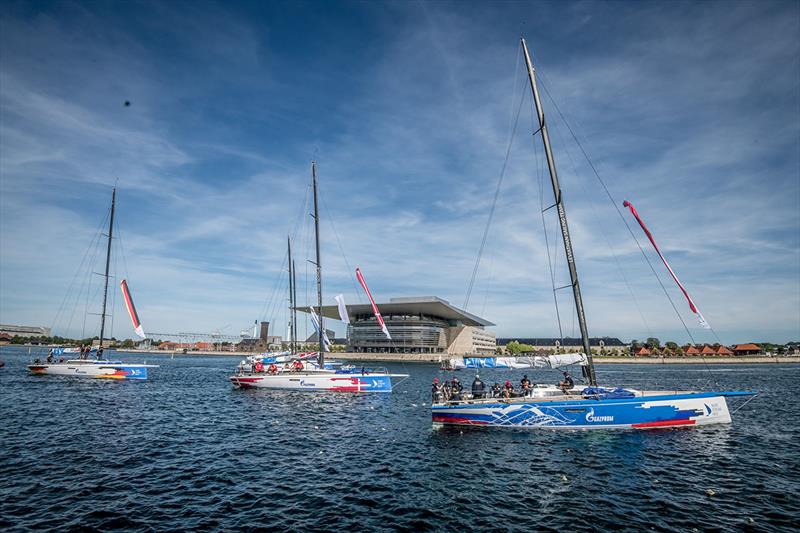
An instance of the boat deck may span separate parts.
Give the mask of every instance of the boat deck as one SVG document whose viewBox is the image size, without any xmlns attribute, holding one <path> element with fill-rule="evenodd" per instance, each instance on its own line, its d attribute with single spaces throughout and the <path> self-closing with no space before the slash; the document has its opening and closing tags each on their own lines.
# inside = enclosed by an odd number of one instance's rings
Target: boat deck
<svg viewBox="0 0 800 533">
<path fill-rule="evenodd" d="M 597 400 L 597 395 L 583 395 L 580 390 L 566 391 L 540 390 L 532 389 L 531 394 L 511 397 L 512 398 L 496 397 L 473 398 L 471 393 L 461 393 L 461 399 L 432 402 L 432 405 L 441 406 L 476 405 L 499 404 L 519 404 L 535 402 L 540 403 L 549 403 L 582 400 Z M 630 390 L 635 393 L 634 398 L 619 398 L 619 400 L 664 396 L 695 394 L 700 394 L 700 391 L 672 390 L 648 391 Z"/>
</svg>

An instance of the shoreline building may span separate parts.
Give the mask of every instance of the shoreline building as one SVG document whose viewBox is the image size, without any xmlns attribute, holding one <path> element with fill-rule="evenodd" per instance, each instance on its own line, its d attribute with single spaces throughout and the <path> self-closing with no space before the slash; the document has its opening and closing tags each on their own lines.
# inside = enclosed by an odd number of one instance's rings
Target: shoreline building
<svg viewBox="0 0 800 533">
<path fill-rule="evenodd" d="M 10 337 L 51 337 L 51 328 L 42 326 L 33 326 L 7 325 L 0 325 L 0 333 L 6 334 Z"/>
<path fill-rule="evenodd" d="M 582 339 L 566 337 L 562 338 L 529 338 L 525 337 L 513 338 L 510 337 L 497 339 L 498 345 L 504 348 L 509 342 L 516 341 L 522 344 L 532 346 L 534 352 L 560 353 L 571 353 L 583 351 Z M 626 352 L 630 350 L 630 345 L 615 337 L 591 337 L 589 340 L 593 353 L 610 352 Z"/>
<path fill-rule="evenodd" d="M 392 338 L 388 339 L 382 332 L 374 315 L 370 304 L 350 304 L 346 306 L 350 321 L 347 331 L 347 351 L 362 353 L 398 353 L 464 355 L 468 354 L 489 355 L 496 353 L 496 334 L 484 328 L 496 325 L 452 305 L 447 301 L 434 296 L 414 297 L 392 298 L 389 302 L 377 304 Z M 339 320 L 338 306 L 322 306 L 320 313 L 323 317 Z M 308 312 L 308 308 L 302 308 L 298 310 Z"/>
</svg>

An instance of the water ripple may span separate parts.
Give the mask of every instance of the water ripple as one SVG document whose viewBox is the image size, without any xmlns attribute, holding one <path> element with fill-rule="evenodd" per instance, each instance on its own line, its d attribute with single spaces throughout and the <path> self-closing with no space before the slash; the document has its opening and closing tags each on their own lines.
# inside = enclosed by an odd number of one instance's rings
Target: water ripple
<svg viewBox="0 0 800 533">
<path fill-rule="evenodd" d="M 723 389 L 759 389 L 762 394 L 736 414 L 734 425 L 681 430 L 580 432 L 431 428 L 427 385 L 438 372 L 434 366 L 395 367 L 413 373 L 393 395 L 290 394 L 232 389 L 225 378 L 237 361 L 229 358 L 147 357 L 161 365 L 146 383 L 111 383 L 30 376 L 24 371 L 25 353 L 4 348 L 5 369 L 0 370 L 2 441 L 0 461 L 0 528 L 16 530 L 257 530 L 513 530 L 630 530 L 795 531 L 800 525 L 800 470 L 796 450 L 800 430 L 793 396 L 786 393 L 800 378 L 800 367 L 771 365 L 721 369 L 712 375 Z M 700 366 L 600 366 L 600 377 L 630 386 L 701 387 L 710 379 Z M 519 381 L 518 373 L 499 371 L 488 379 Z M 553 380 L 553 373 L 528 372 L 533 379 Z"/>
</svg>

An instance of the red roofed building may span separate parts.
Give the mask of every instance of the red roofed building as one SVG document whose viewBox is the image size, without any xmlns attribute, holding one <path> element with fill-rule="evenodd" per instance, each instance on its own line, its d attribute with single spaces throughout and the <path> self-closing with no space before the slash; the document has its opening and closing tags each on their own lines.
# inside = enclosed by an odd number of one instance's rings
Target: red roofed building
<svg viewBox="0 0 800 533">
<path fill-rule="evenodd" d="M 750 343 L 746 344 L 741 344 L 733 346 L 733 352 L 737 355 L 749 355 L 758 354 L 762 352 L 761 347 L 755 344 Z"/>
<path fill-rule="evenodd" d="M 700 354 L 705 355 L 715 355 L 716 353 L 714 349 L 710 346 L 706 344 L 700 352 Z"/>
<path fill-rule="evenodd" d="M 639 356 L 650 356 L 651 354 L 650 350 L 645 346 L 643 346 L 638 349 L 634 351 L 634 355 Z"/>
<path fill-rule="evenodd" d="M 717 349 L 716 354 L 722 356 L 730 356 L 734 355 L 732 351 L 725 346 L 724 345 L 720 345 Z"/>
<path fill-rule="evenodd" d="M 696 347 L 693 345 L 689 345 L 683 348 L 683 350 L 685 355 L 698 355 L 700 354 L 700 350 Z"/>
</svg>

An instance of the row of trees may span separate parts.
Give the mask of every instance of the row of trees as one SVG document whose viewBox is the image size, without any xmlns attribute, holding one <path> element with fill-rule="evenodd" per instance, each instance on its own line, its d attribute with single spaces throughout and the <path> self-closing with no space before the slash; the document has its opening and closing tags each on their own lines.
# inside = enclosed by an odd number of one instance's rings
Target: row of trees
<svg viewBox="0 0 800 533">
<path fill-rule="evenodd" d="M 16 335 L 7 339 L 8 342 L 13 345 L 33 344 L 40 345 L 90 345 L 95 341 L 99 341 L 99 336 L 90 337 L 81 339 L 75 339 L 58 336 L 47 336 L 23 337 Z M 136 342 L 131 339 L 126 339 L 120 342 L 114 337 L 103 340 L 111 345 L 116 345 L 125 348 L 133 348 Z M 153 345 L 158 345 L 154 341 Z"/>
</svg>

